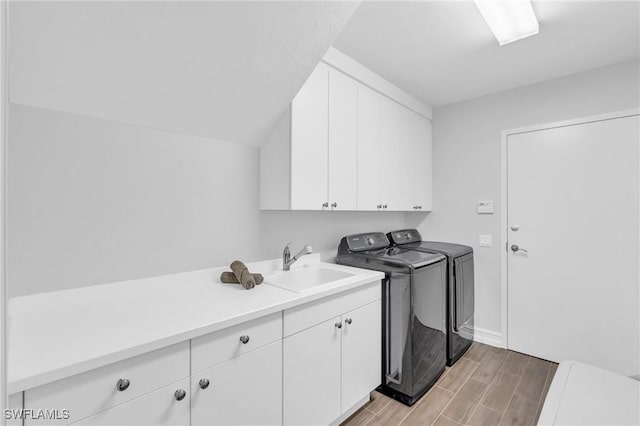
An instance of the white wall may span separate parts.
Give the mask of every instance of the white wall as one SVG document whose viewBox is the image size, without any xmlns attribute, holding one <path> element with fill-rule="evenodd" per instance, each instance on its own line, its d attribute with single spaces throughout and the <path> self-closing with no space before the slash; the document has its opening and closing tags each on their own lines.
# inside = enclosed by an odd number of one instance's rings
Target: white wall
<svg viewBox="0 0 640 426">
<path fill-rule="evenodd" d="M 640 61 L 632 61 L 544 82 L 434 109 L 433 116 L 434 199 L 433 213 L 424 219 L 408 216 L 408 225 L 418 227 L 424 238 L 463 243 L 474 247 L 476 263 L 476 324 L 479 328 L 501 333 L 501 267 L 500 226 L 501 132 L 508 129 L 640 107 Z M 477 215 L 475 202 L 479 200 L 494 200 L 495 215 Z M 493 236 L 493 248 L 478 248 L 478 234 L 489 234 Z"/>
<path fill-rule="evenodd" d="M 237 258 L 256 261 L 259 257 L 258 166 L 258 149 L 221 141 L 181 135 L 79 116 L 12 104 L 10 108 L 10 130 L 8 152 L 8 278 L 10 295 L 15 296 L 87 285 L 184 271 L 227 264 Z"/>
<path fill-rule="evenodd" d="M 260 215 L 261 243 L 262 257 L 266 259 L 281 257 L 284 245 L 290 241 L 294 242 L 291 247 L 292 252 L 296 252 L 308 243 L 312 245 L 315 252 L 324 252 L 322 258 L 330 260 L 335 257 L 341 237 L 351 234 L 365 232 L 387 232 L 405 227 L 405 213 L 399 212 L 375 212 L 287 211 L 262 211 Z M 418 215 L 425 218 L 426 213 L 412 213 L 408 215 Z"/>
</svg>

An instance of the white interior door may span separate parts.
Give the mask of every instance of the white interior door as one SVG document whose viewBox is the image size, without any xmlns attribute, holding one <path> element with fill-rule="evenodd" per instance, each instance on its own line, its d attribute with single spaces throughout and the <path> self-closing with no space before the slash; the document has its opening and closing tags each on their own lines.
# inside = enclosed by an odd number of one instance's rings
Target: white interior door
<svg viewBox="0 0 640 426">
<path fill-rule="evenodd" d="M 639 238 L 639 161 L 640 119 L 636 116 L 619 118 L 511 135 L 507 137 L 508 180 L 508 345 L 510 349 L 557 362 L 568 359 L 582 361 L 627 375 L 640 373 Z"/>
</svg>

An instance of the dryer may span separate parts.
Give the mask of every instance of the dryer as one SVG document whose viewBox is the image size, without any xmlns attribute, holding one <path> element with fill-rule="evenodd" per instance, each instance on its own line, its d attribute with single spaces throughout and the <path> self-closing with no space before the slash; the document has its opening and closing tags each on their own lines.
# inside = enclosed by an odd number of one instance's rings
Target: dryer
<svg viewBox="0 0 640 426">
<path fill-rule="evenodd" d="M 474 332 L 474 267 L 473 250 L 470 246 L 443 242 L 423 241 L 417 229 L 404 229 L 390 232 L 387 236 L 394 246 L 425 253 L 437 253 L 446 256 L 447 262 L 447 365 L 451 366 L 466 352 L 473 342 Z"/>
</svg>

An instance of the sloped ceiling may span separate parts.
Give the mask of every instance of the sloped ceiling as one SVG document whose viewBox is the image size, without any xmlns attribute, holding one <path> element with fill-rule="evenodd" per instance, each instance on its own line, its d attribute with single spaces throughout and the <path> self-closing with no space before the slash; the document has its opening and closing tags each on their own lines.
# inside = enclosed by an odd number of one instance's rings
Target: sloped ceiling
<svg viewBox="0 0 640 426">
<path fill-rule="evenodd" d="M 9 94 L 11 102 L 108 119 L 193 135 L 197 135 L 254 145 L 259 145 L 359 5 L 355 2 L 226 1 L 196 2 L 10 2 L 9 8 Z"/>
<path fill-rule="evenodd" d="M 366 1 L 356 12 L 333 46 L 426 103 L 434 107 L 617 63 L 640 58 L 640 2 L 636 0 L 628 1 L 602 0 L 565 1 L 532 0 L 532 5 L 540 24 L 539 34 L 504 46 L 500 46 L 472 0 L 459 1 Z"/>
</svg>

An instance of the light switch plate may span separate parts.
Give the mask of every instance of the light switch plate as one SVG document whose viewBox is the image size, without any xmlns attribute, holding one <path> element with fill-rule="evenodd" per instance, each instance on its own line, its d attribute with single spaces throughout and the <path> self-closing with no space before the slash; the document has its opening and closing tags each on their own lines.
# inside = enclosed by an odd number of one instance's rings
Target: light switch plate
<svg viewBox="0 0 640 426">
<path fill-rule="evenodd" d="M 484 201 L 478 201 L 477 204 L 477 213 L 480 214 L 493 214 L 494 212 L 494 204 L 492 200 L 486 200 Z"/>
<path fill-rule="evenodd" d="M 482 247 L 492 247 L 492 236 L 490 235 L 479 235 L 479 246 Z"/>
</svg>

